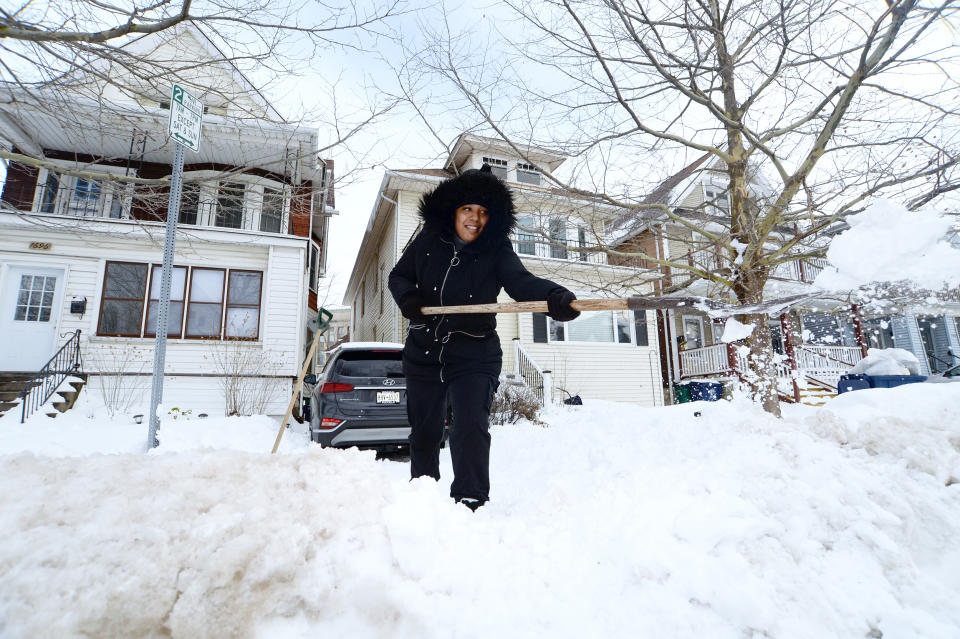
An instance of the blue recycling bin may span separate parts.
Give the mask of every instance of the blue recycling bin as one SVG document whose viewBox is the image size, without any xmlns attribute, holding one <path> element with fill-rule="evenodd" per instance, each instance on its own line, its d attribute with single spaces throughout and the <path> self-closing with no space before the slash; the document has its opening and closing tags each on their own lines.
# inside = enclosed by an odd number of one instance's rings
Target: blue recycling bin
<svg viewBox="0 0 960 639">
<path fill-rule="evenodd" d="M 723 388 L 723 384 L 719 382 L 690 382 L 690 391 L 691 401 L 718 401 L 721 397 Z"/>
<path fill-rule="evenodd" d="M 842 375 L 838 383 L 838 394 L 850 391 L 868 388 L 890 388 L 905 384 L 922 382 L 926 380 L 926 376 L 912 375 L 879 375 L 849 374 L 847 375 Z"/>
<path fill-rule="evenodd" d="M 872 388 L 890 388 L 906 384 L 922 382 L 926 380 L 926 376 L 908 375 L 875 375 L 868 376 Z"/>
<path fill-rule="evenodd" d="M 847 374 L 845 375 L 841 375 L 837 385 L 838 394 L 856 390 L 866 389 L 871 387 L 866 375 L 860 374 Z"/>
</svg>

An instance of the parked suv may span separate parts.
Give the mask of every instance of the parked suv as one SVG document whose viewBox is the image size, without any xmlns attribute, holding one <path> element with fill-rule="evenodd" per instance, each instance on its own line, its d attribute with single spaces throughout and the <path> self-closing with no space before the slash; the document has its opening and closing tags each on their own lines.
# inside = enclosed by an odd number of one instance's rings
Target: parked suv
<svg viewBox="0 0 960 639">
<path fill-rule="evenodd" d="M 317 380 L 312 394 L 310 435 L 313 442 L 328 446 L 344 448 L 354 446 L 385 451 L 401 449 L 407 447 L 410 430 L 406 410 L 406 386 L 402 368 L 401 353 L 404 345 L 384 342 L 349 342 L 343 344 L 331 353 Z"/>
</svg>

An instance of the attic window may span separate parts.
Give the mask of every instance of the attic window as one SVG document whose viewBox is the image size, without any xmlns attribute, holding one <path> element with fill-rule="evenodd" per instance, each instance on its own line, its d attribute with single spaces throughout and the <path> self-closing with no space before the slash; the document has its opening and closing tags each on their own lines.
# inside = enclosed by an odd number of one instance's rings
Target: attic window
<svg viewBox="0 0 960 639">
<path fill-rule="evenodd" d="M 490 165 L 492 170 L 492 173 L 503 180 L 507 180 L 508 163 L 506 160 L 498 159 L 497 158 L 483 157 L 482 161 Z"/>
<path fill-rule="evenodd" d="M 517 182 L 539 186 L 541 182 L 541 176 L 534 166 L 526 163 L 518 162 L 517 165 Z"/>
</svg>

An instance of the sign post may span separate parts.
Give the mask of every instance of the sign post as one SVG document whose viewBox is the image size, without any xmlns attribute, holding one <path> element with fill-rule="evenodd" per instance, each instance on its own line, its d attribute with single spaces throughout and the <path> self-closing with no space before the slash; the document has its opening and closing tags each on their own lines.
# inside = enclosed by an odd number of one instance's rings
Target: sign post
<svg viewBox="0 0 960 639">
<path fill-rule="evenodd" d="M 182 178 L 184 163 L 184 148 L 188 148 L 195 152 L 199 152 L 199 147 L 203 110 L 202 103 L 179 85 L 174 84 L 171 97 L 168 133 L 175 141 L 174 159 L 170 187 L 159 299 L 157 305 L 155 351 L 151 396 L 147 450 L 158 446 L 157 434 L 159 427 L 158 407 L 162 400 L 169 313 L 170 290 L 172 283 L 172 273 L 175 250 L 176 229 L 182 191 Z"/>
</svg>

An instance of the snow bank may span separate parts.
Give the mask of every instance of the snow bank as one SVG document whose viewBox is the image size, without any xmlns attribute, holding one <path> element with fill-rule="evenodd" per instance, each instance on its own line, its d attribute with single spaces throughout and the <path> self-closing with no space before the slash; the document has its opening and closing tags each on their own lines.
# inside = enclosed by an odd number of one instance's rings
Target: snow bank
<svg viewBox="0 0 960 639">
<path fill-rule="evenodd" d="M 920 362 L 913 353 L 904 349 L 895 348 L 879 349 L 872 348 L 868 350 L 868 355 L 859 362 L 850 370 L 850 374 L 885 375 L 920 375 Z"/>
<path fill-rule="evenodd" d="M 200 430 L 184 431 L 178 452 L 54 457 L 25 453 L 0 456 L 0 637 L 309 637 L 394 638 L 503 637 L 840 638 L 861 637 L 953 639 L 960 635 L 960 482 L 960 385 L 913 385 L 843 394 L 823 408 L 788 407 L 784 420 L 774 420 L 750 404 L 726 401 L 650 409 L 599 402 L 547 412 L 548 428 L 527 423 L 493 428 L 492 501 L 474 514 L 448 499 L 449 454 L 441 458 L 444 481 L 408 480 L 406 464 L 375 460 L 373 453 L 307 448 L 281 455 L 223 450 L 189 450 L 191 432 L 202 443 Z M 245 442 L 256 421 L 234 421 L 224 445 Z M 304 434 L 291 432 L 286 439 L 305 445 Z M 26 447 L 42 453 L 48 442 Z"/>
<path fill-rule="evenodd" d="M 815 280 L 815 285 L 828 290 L 850 290 L 876 282 L 910 280 L 918 287 L 936 290 L 945 287 L 960 285 L 960 251 L 944 239 L 954 222 L 949 217 L 933 210 L 912 212 L 901 206 L 887 201 L 879 201 L 863 212 L 846 219 L 851 228 L 837 236 L 832 242 L 826 256 L 832 267 L 822 271 Z"/>
</svg>

